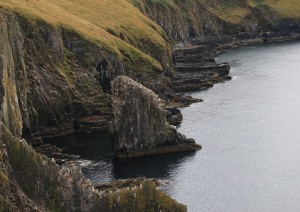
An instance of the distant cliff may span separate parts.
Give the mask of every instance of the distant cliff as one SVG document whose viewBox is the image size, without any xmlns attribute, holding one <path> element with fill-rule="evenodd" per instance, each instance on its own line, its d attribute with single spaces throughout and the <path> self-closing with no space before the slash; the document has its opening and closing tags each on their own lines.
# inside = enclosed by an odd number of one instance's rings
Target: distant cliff
<svg viewBox="0 0 300 212">
<path fill-rule="evenodd" d="M 282 33 L 300 32 L 300 1 L 279 0 L 277 1 L 259 0 L 229 0 L 225 1 L 211 0 L 191 0 L 187 1 L 165 0 L 127 0 L 139 9 L 147 16 L 161 26 L 166 32 L 168 36 L 174 43 L 183 42 L 188 42 L 194 39 L 205 39 L 211 36 L 228 35 L 237 34 L 242 35 L 254 36 L 266 31 L 272 31 Z"/>
</svg>

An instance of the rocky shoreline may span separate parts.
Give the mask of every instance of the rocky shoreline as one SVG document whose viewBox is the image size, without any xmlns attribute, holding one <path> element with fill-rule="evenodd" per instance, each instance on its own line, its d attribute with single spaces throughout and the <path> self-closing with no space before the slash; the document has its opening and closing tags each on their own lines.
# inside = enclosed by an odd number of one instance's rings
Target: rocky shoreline
<svg viewBox="0 0 300 212">
<path fill-rule="evenodd" d="M 0 211 L 147 211 L 186 211 L 187 208 L 156 189 L 155 182 L 139 179 L 133 182 L 116 182 L 111 185 L 97 185 L 97 190 L 82 174 L 76 164 L 77 156 L 65 154 L 63 150 L 44 143 L 43 138 L 79 132 L 111 131 L 114 141 L 114 152 L 116 157 L 125 158 L 185 151 L 195 151 L 201 148 L 195 141 L 180 134 L 175 127 L 184 119 L 179 109 L 204 100 L 185 96 L 185 92 L 206 89 L 212 87 L 214 83 L 230 80 L 230 68 L 228 64 L 217 64 L 213 57 L 222 49 L 243 45 L 299 39 L 300 26 L 299 17 L 285 19 L 281 12 L 269 7 L 238 2 L 226 9 L 218 1 L 206 6 L 202 1 L 186 2 L 177 2 L 161 1 L 132 1 L 130 3 L 121 1 L 108 2 L 79 2 L 61 1 L 57 2 L 29 1 L 25 4 L 19 1 L 9 1 L 0 3 L 0 107 Z M 116 91 L 110 84 L 121 76 L 129 77 Z M 232 12 L 244 11 L 244 15 L 231 17 Z M 172 49 L 177 42 L 185 42 Z"/>
<path fill-rule="evenodd" d="M 217 64 L 214 58 L 221 51 L 225 49 L 242 46 L 289 41 L 300 40 L 300 34 L 293 33 L 288 35 L 282 34 L 271 35 L 265 36 L 261 35 L 248 37 L 239 35 L 210 37 L 200 40 L 193 40 L 190 44 L 180 45 L 175 45 L 173 52 L 173 71 L 165 71 L 164 74 L 169 81 L 169 87 L 167 93 L 163 98 L 166 102 L 166 116 L 167 120 L 171 125 L 178 126 L 183 119 L 180 111 L 178 108 L 186 107 L 194 103 L 201 102 L 204 100 L 200 99 L 195 99 L 191 96 L 187 96 L 183 93 L 194 91 L 207 89 L 212 87 L 216 83 L 223 82 L 231 79 L 230 72 L 230 67 L 227 63 Z M 98 116 L 90 116 L 74 119 L 72 124 L 64 131 L 55 128 L 57 127 L 44 129 L 42 134 L 27 138 L 28 141 L 33 144 L 38 144 L 42 142 L 42 137 L 52 137 L 64 135 L 76 132 L 86 132 L 88 133 L 100 131 L 108 131 L 110 123 L 113 118 L 111 112 L 106 114 Z"/>
<path fill-rule="evenodd" d="M 223 82 L 231 79 L 230 72 L 230 67 L 227 63 L 217 64 L 214 58 L 219 52 L 225 49 L 241 46 L 289 41 L 300 40 L 300 34 L 294 34 L 290 35 L 281 35 L 266 37 L 261 35 L 251 38 L 240 38 L 237 34 L 236 36 L 216 38 L 217 37 L 201 40 L 195 40 L 187 46 L 174 48 L 173 54 L 174 72 L 165 72 L 165 76 L 170 79 L 173 92 L 173 98 L 165 100 L 166 104 L 166 120 L 170 125 L 177 126 L 181 123 L 184 118 L 178 108 L 186 107 L 193 103 L 202 102 L 203 100 L 184 95 L 184 92 L 202 90 L 211 88 L 216 83 Z M 110 123 L 113 119 L 110 114 L 105 116 L 89 117 L 80 119 L 75 121 L 76 131 L 90 133 L 97 131 L 108 131 Z M 200 145 L 189 144 L 189 145 L 174 146 L 168 147 L 159 147 L 153 150 L 143 151 L 145 150 L 139 150 L 135 152 L 120 152 L 115 154 L 116 157 L 121 158 L 136 157 L 157 154 L 171 153 L 183 151 L 193 151 L 201 149 Z M 51 148 L 47 145 L 43 145 L 42 138 L 30 140 L 33 144 L 37 144 L 35 148 L 37 151 L 50 156 L 56 155 L 59 164 L 63 164 L 66 161 L 74 161 L 74 156 L 69 156 L 61 157 L 64 155 L 59 151 L 55 152 L 56 148 Z"/>
<path fill-rule="evenodd" d="M 222 50 L 235 47 L 259 44 L 282 42 L 287 41 L 300 40 L 300 34 L 284 35 L 261 35 L 253 37 L 239 37 L 238 35 L 227 37 L 223 36 L 200 40 L 195 40 L 187 46 L 174 49 L 173 54 L 174 72 L 166 74 L 171 79 L 173 86 L 175 92 L 187 92 L 206 89 L 214 86 L 213 84 L 231 79 L 230 72 L 230 66 L 226 63 L 217 64 L 214 58 Z"/>
</svg>

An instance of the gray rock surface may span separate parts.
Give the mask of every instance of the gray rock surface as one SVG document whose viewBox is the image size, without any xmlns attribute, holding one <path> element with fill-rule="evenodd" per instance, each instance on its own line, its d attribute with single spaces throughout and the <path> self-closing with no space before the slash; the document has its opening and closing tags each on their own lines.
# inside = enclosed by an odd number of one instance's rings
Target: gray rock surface
<svg viewBox="0 0 300 212">
<path fill-rule="evenodd" d="M 112 90 L 113 100 L 113 111 L 114 117 L 111 131 L 114 137 L 114 151 L 117 153 L 132 152 L 136 152 L 136 154 L 129 154 L 128 157 L 141 156 L 146 155 L 148 150 L 150 150 L 152 154 L 158 154 L 178 151 L 182 151 L 186 148 L 185 144 L 195 145 L 195 141 L 193 139 L 189 139 L 177 132 L 176 128 L 173 126 L 168 124 L 166 120 L 166 115 L 165 102 L 158 97 L 154 92 L 135 81 L 125 76 L 118 76 L 113 82 Z M 176 146 L 177 151 L 166 147 Z M 152 150 L 158 148 L 158 151 L 156 152 Z M 159 148 L 165 148 L 162 152 Z M 183 148 L 179 145 L 183 144 Z"/>
</svg>

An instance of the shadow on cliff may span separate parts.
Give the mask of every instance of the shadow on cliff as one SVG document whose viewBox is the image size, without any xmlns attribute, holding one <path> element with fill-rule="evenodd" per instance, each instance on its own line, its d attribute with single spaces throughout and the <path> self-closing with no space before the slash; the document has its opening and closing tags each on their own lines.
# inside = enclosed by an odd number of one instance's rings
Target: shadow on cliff
<svg viewBox="0 0 300 212">
<path fill-rule="evenodd" d="M 112 140 L 108 132 L 95 132 L 93 133 L 74 133 L 67 135 L 49 138 L 44 138 L 44 143 L 53 145 L 58 147 L 62 149 L 64 154 L 78 155 L 81 159 L 96 161 L 112 157 Z"/>
</svg>

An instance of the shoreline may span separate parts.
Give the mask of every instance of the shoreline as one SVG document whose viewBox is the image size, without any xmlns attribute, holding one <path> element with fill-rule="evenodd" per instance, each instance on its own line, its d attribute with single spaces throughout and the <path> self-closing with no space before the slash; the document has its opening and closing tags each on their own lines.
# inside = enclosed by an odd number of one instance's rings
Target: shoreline
<svg viewBox="0 0 300 212">
<path fill-rule="evenodd" d="M 183 48 L 174 48 L 173 53 L 174 73 L 170 78 L 173 84 L 174 90 L 176 92 L 184 92 L 182 93 L 204 90 L 212 87 L 216 83 L 223 82 L 231 79 L 230 72 L 230 67 L 228 63 L 217 63 L 215 60 L 216 55 L 220 53 L 223 50 L 237 47 L 273 43 L 277 43 L 300 40 L 300 34 L 282 35 L 279 34 L 268 37 L 258 36 L 251 38 L 246 38 L 238 39 L 237 35 L 229 37 L 213 38 L 201 40 L 194 40 L 190 45 Z M 182 104 L 184 108 L 190 104 Z"/>
<path fill-rule="evenodd" d="M 190 78 L 184 82 L 186 83 L 184 89 L 181 89 L 180 93 L 182 92 L 186 100 L 185 102 L 170 102 L 166 101 L 167 108 L 176 109 L 176 114 L 171 113 L 169 120 L 175 119 L 174 125 L 179 125 L 184 118 L 178 108 L 184 108 L 189 106 L 194 103 L 202 102 L 202 99 L 194 99 L 193 97 L 184 95 L 187 92 L 195 92 L 208 89 L 212 87 L 217 83 L 226 81 L 231 79 L 229 70 L 230 66 L 226 63 L 217 64 L 214 58 L 218 54 L 223 50 L 237 47 L 271 43 L 276 43 L 294 41 L 300 40 L 300 34 L 289 36 L 281 36 L 270 38 L 266 43 L 261 36 L 252 39 L 230 40 L 230 42 L 221 43 L 213 43 L 209 40 L 199 41 L 194 41 L 199 44 L 200 41 L 203 45 L 196 45 L 185 48 L 174 49 L 174 53 L 183 52 L 189 60 L 187 64 L 196 64 L 196 66 L 188 67 L 191 71 L 181 71 L 180 73 L 188 74 Z M 124 153 L 120 152 L 115 154 L 116 158 L 128 158 L 151 155 L 164 154 L 177 152 L 194 151 L 189 148 L 184 147 L 180 148 L 177 146 L 171 146 L 169 147 L 165 147 L 133 152 L 131 153 Z M 40 137 L 26 140 L 33 146 L 44 144 L 43 139 L 50 137 L 52 138 L 71 135 L 75 133 L 86 133 L 88 134 L 96 132 L 101 132 L 107 133 L 108 131 L 102 129 L 97 131 L 93 125 L 94 130 L 90 130 L 87 128 L 84 130 L 59 132 L 61 134 Z M 213 74 L 216 72 L 221 72 L 221 75 L 205 80 L 201 80 L 197 74 L 197 64 L 202 75 L 206 70 L 206 74 Z M 196 63 L 194 63 L 199 59 L 211 65 L 206 68 Z M 174 70 L 174 74 L 178 74 L 178 71 Z M 174 65 L 176 65 L 176 61 L 174 61 Z M 171 148 L 169 151 L 166 149 Z"/>
<path fill-rule="evenodd" d="M 217 64 L 214 57 L 223 50 L 237 47 L 246 46 L 269 43 L 276 43 L 300 40 L 300 34 L 293 34 L 291 35 L 280 35 L 268 38 L 266 42 L 263 37 L 259 36 L 247 39 L 240 39 L 236 38 L 237 35 L 229 37 L 224 36 L 220 38 L 208 38 L 201 40 L 195 40 L 188 44 L 187 46 L 178 48 L 174 47 L 173 52 L 173 59 L 174 71 L 165 73 L 165 76 L 171 81 L 172 87 L 175 97 L 175 99 L 166 99 L 166 107 L 172 110 L 187 107 L 194 103 L 202 102 L 202 99 L 194 99 L 193 97 L 184 95 L 184 93 L 208 89 L 217 83 L 231 80 L 230 71 L 230 66 L 226 63 Z M 42 133 L 25 139 L 31 144 L 34 145 L 42 143 L 43 138 L 56 137 L 68 135 L 79 132 L 84 133 L 105 132 L 109 131 L 109 123 L 112 119 L 111 115 L 101 115 L 103 116 L 84 117 L 80 119 L 73 120 L 72 124 L 44 129 Z M 182 117 L 176 117 L 176 126 L 182 121 Z M 200 60 L 200 64 L 196 62 Z M 203 75 L 199 76 L 199 72 Z"/>
</svg>

